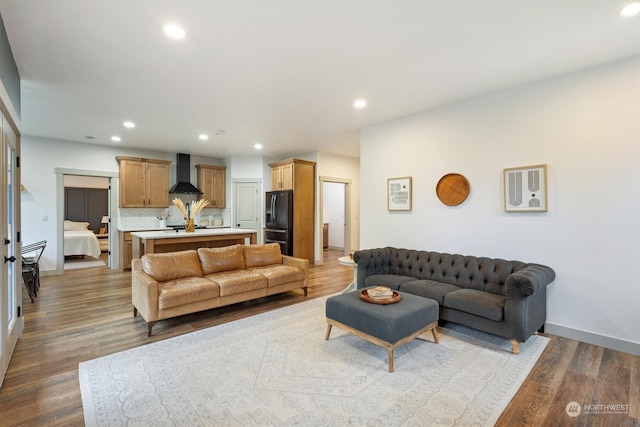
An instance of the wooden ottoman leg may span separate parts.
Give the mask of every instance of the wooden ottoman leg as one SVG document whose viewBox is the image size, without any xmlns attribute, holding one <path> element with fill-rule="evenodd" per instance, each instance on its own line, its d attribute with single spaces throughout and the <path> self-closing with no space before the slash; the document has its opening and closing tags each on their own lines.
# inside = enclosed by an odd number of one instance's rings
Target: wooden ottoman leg
<svg viewBox="0 0 640 427">
<path fill-rule="evenodd" d="M 432 332 L 434 340 L 436 344 L 439 344 L 439 340 L 436 326 L 435 325 L 432 329 Z"/>
<path fill-rule="evenodd" d="M 393 348 L 389 349 L 388 350 L 388 361 L 389 367 L 388 369 L 390 373 L 393 373 L 394 371 L 394 352 Z"/>
<path fill-rule="evenodd" d="M 328 340 L 330 335 L 330 333 L 332 329 L 332 325 L 328 323 L 326 333 L 325 340 Z"/>
</svg>

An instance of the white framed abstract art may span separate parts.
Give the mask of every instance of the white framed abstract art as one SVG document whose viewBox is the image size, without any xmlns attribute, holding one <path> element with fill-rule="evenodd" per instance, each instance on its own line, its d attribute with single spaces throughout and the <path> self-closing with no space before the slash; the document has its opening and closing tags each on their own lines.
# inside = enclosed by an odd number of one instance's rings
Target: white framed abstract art
<svg viewBox="0 0 640 427">
<path fill-rule="evenodd" d="M 399 177 L 397 178 L 389 178 L 387 186 L 387 194 L 388 210 L 393 211 L 411 211 L 412 189 L 412 177 Z"/>
<path fill-rule="evenodd" d="M 504 204 L 505 212 L 544 212 L 548 211 L 547 200 L 547 164 L 541 164 L 541 165 L 507 168 L 503 170 L 504 180 Z"/>
</svg>

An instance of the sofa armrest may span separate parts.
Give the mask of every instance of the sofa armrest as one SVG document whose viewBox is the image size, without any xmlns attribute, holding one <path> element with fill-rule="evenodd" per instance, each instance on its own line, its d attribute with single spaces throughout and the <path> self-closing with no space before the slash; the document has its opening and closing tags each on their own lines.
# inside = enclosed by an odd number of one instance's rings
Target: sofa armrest
<svg viewBox="0 0 640 427">
<path fill-rule="evenodd" d="M 538 292 L 544 287 L 553 282 L 555 278 L 555 274 L 554 270 L 547 266 L 536 264 L 528 264 L 525 268 L 508 276 L 505 282 L 505 291 L 507 298 L 520 298 L 533 295 Z"/>
<path fill-rule="evenodd" d="M 141 269 L 134 269 L 135 264 L 133 262 L 131 275 L 132 279 L 132 304 L 140 313 L 147 322 L 157 320 L 158 316 L 158 282 L 155 280 Z"/>
<path fill-rule="evenodd" d="M 309 268 L 309 261 L 306 259 L 298 258 L 286 255 L 282 255 L 282 264 L 302 269 L 305 273 L 305 281 L 304 286 L 308 288 Z"/>
<path fill-rule="evenodd" d="M 389 274 L 390 254 L 395 248 L 379 248 L 356 251 L 354 254 L 353 259 L 357 264 L 357 288 L 359 289 L 365 287 L 365 279 L 369 276 L 379 274 Z"/>
</svg>

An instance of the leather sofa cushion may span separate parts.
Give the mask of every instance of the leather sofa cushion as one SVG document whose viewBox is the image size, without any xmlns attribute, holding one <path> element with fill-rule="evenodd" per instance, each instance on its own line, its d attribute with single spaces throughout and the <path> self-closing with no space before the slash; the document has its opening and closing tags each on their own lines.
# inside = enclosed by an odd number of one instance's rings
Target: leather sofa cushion
<svg viewBox="0 0 640 427">
<path fill-rule="evenodd" d="M 160 283 L 158 287 L 158 308 L 162 310 L 199 301 L 216 298 L 220 296 L 220 289 L 218 284 L 201 277 L 189 277 Z"/>
<path fill-rule="evenodd" d="M 428 280 L 415 280 L 401 284 L 399 290 L 405 292 L 435 300 L 441 305 L 443 305 L 445 296 L 449 293 L 455 291 L 463 289 L 457 286 L 445 283 Z"/>
<path fill-rule="evenodd" d="M 279 264 L 267 265 L 269 266 L 254 267 L 249 270 L 251 271 L 259 273 L 267 278 L 269 287 L 285 284 L 297 281 L 304 281 L 305 277 L 305 271 L 298 268 L 286 265 Z"/>
<path fill-rule="evenodd" d="M 206 275 L 223 271 L 236 270 L 240 270 L 245 268 L 242 245 L 233 245 L 229 246 L 216 248 L 201 248 L 197 250 L 202 267 L 203 273 Z"/>
<path fill-rule="evenodd" d="M 244 251 L 245 265 L 247 269 L 254 267 L 276 264 L 282 264 L 282 256 L 280 250 L 280 245 L 277 243 L 268 243 L 270 244 L 250 245 L 245 245 L 243 248 Z"/>
<path fill-rule="evenodd" d="M 504 317 L 504 306 L 506 301 L 506 297 L 487 292 L 470 289 L 462 289 L 445 294 L 443 305 L 444 307 L 453 309 L 486 318 L 498 322 L 503 321 Z"/>
<path fill-rule="evenodd" d="M 234 270 L 232 271 L 228 271 L 216 273 L 205 276 L 205 278 L 214 282 L 220 286 L 220 296 L 222 297 L 266 288 L 268 284 L 266 277 L 258 273 L 246 270 Z"/>
<path fill-rule="evenodd" d="M 197 276 L 202 277 L 203 273 L 198 255 L 199 254 L 194 250 L 183 251 L 153 254 L 146 254 L 141 258 L 143 271 L 155 280 L 159 282 L 164 282 L 181 278 Z"/>
</svg>

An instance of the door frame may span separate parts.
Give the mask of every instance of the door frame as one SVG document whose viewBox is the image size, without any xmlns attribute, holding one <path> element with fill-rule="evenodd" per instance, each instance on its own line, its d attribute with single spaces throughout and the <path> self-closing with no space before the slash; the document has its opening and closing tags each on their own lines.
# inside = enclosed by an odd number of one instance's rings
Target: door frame
<svg viewBox="0 0 640 427">
<path fill-rule="evenodd" d="M 0 119 L 1 123 L 0 128 L 0 165 L 0 185 L 2 189 L 0 193 L 2 200 L 6 199 L 7 179 L 6 157 L 7 147 L 5 140 L 5 128 L 10 128 L 15 137 L 13 144 L 13 165 L 14 169 L 13 184 L 14 211 L 13 228 L 14 254 L 7 254 L 4 243 L 1 252 L 3 256 L 15 256 L 14 266 L 13 283 L 8 283 L 4 287 L 4 280 L 0 280 L 0 386 L 2 384 L 18 339 L 22 336 L 24 328 L 24 317 L 22 313 L 22 275 L 17 273 L 17 265 L 21 265 L 22 261 L 21 250 L 21 205 L 20 188 L 21 190 L 20 149 L 21 145 L 20 124 L 18 116 L 10 103 L 6 104 L 5 100 L 10 98 L 0 80 Z M 8 290 L 10 285 L 14 288 L 15 306 L 10 308 L 17 310 L 13 317 L 13 321 L 10 326 L 7 308 L 9 295 Z M 3 207 L 0 211 L 0 227 L 4 230 L 8 229 L 8 220 L 6 211 Z M 0 235 L 5 238 L 5 230 Z M 5 274 L 3 266 L 2 277 Z"/>
<path fill-rule="evenodd" d="M 352 220 L 351 216 L 352 208 L 351 204 L 352 180 L 347 178 L 332 177 L 326 176 L 319 176 L 319 187 L 318 191 L 319 195 L 319 202 L 318 213 L 319 221 L 317 222 L 316 233 L 316 262 L 320 264 L 324 263 L 324 259 L 322 244 L 324 197 L 323 190 L 323 185 L 325 182 L 345 184 L 345 218 L 344 255 L 348 255 L 351 250 L 351 236 Z"/>
<path fill-rule="evenodd" d="M 98 177 L 104 177 L 109 178 L 109 193 L 108 197 L 109 205 L 109 216 L 110 220 L 109 229 L 109 263 L 108 268 L 113 269 L 119 268 L 118 263 L 119 258 L 118 251 L 117 239 L 113 232 L 117 231 L 118 207 L 119 172 L 61 168 L 56 167 L 53 172 L 56 176 L 56 221 L 57 251 L 56 268 L 55 273 L 50 274 L 60 275 L 64 273 L 64 232 L 63 228 L 64 210 L 64 176 L 68 175 Z"/>
</svg>

